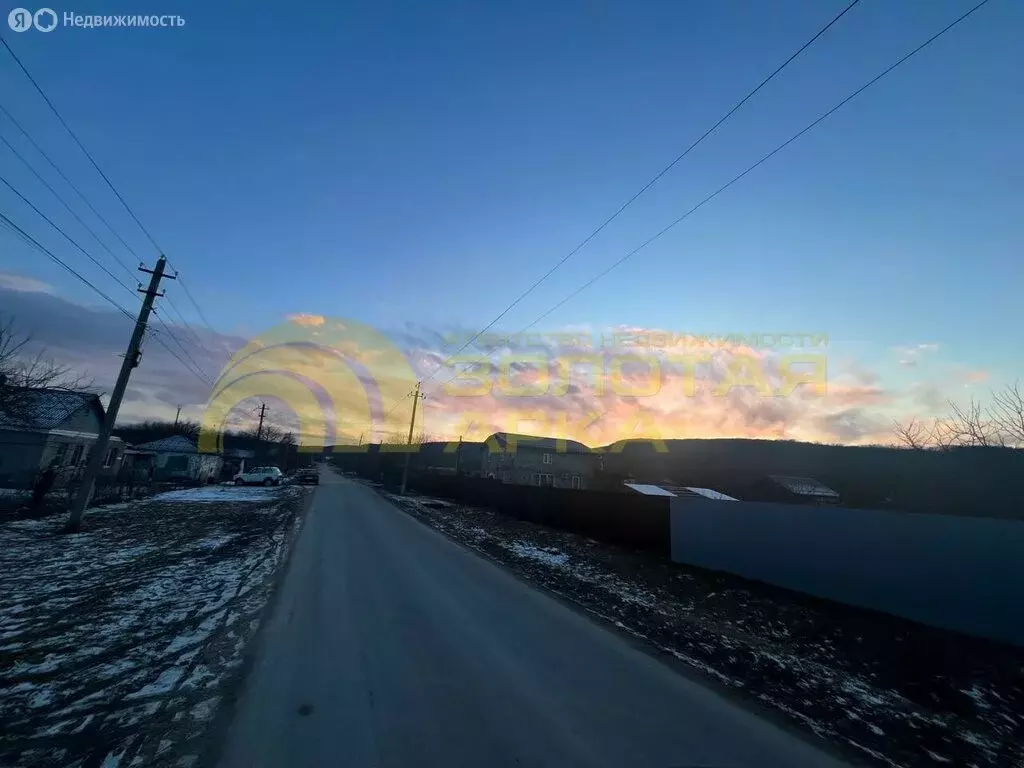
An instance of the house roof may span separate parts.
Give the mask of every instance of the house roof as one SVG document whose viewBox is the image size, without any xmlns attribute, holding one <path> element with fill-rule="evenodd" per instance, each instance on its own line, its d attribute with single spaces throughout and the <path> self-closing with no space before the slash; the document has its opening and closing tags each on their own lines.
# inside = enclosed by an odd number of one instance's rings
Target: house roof
<svg viewBox="0 0 1024 768">
<path fill-rule="evenodd" d="M 488 437 L 484 444 L 487 451 L 495 452 L 504 452 L 508 450 L 508 445 L 511 440 L 513 450 L 526 448 L 536 450 L 542 450 L 554 453 L 588 454 L 594 452 L 592 449 L 577 441 L 554 438 L 525 435 L 514 433 L 497 432 Z"/>
<path fill-rule="evenodd" d="M 803 496 L 831 498 L 839 499 L 839 493 L 813 478 L 773 475 L 767 476 L 774 482 L 792 493 Z"/>
<path fill-rule="evenodd" d="M 105 415 L 102 404 L 98 395 L 91 393 L 48 388 L 34 389 L 19 389 L 11 388 L 15 393 L 11 399 L 17 402 L 17 413 L 6 411 L 0 404 L 0 428 L 24 429 L 42 431 L 49 431 L 60 426 L 81 409 L 94 406 L 100 409 L 101 418 Z"/>
<path fill-rule="evenodd" d="M 198 454 L 197 444 L 185 437 L 180 435 L 176 435 L 133 446 L 135 451 L 160 453 Z"/>
<path fill-rule="evenodd" d="M 631 483 L 627 482 L 623 484 L 632 490 L 645 495 L 691 498 L 699 498 L 722 501 L 738 501 L 734 497 L 711 489 L 695 487 L 682 487 L 670 486 L 664 487 L 655 485 Z"/>
<path fill-rule="evenodd" d="M 684 487 L 680 489 L 674 489 L 677 496 L 684 496 L 699 497 L 711 500 L 726 501 L 738 501 L 736 498 L 721 492 L 712 489 L 696 487 Z"/>
<path fill-rule="evenodd" d="M 624 485 L 631 490 L 643 495 L 654 496 L 676 497 L 676 494 L 666 489 L 656 485 L 632 483 L 624 483 Z"/>
</svg>

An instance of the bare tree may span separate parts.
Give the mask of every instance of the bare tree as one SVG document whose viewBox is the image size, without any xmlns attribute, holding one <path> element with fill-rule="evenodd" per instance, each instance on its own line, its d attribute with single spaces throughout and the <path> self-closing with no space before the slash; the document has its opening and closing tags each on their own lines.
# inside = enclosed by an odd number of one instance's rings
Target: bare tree
<svg viewBox="0 0 1024 768">
<path fill-rule="evenodd" d="M 905 422 L 894 421 L 893 430 L 898 442 L 909 449 L 921 450 L 934 447 L 935 425 L 914 417 Z"/>
<path fill-rule="evenodd" d="M 993 394 L 992 403 L 989 409 L 990 418 L 1006 438 L 1007 443 L 1020 447 L 1024 445 L 1024 393 L 1021 389 L 1020 382 L 1018 381 L 1011 385 L 1007 386 L 1003 391 Z"/>
<path fill-rule="evenodd" d="M 950 416 L 930 421 L 913 418 L 906 422 L 894 422 L 894 433 L 899 443 L 911 449 L 945 449 L 968 446 L 987 447 L 1024 447 L 1024 394 L 1018 382 L 1001 391 L 992 393 L 991 404 L 985 407 L 973 397 L 964 405 L 949 399 Z"/>
<path fill-rule="evenodd" d="M 92 389 L 92 381 L 78 374 L 68 367 L 57 363 L 46 355 L 46 349 L 41 349 L 34 354 L 30 354 L 31 336 L 18 331 L 12 318 L 0 319 L 0 413 L 12 421 L 30 421 L 29 409 L 34 397 L 31 391 L 42 389 L 58 389 L 68 391 L 80 391 Z"/>
<path fill-rule="evenodd" d="M 952 400 L 948 401 L 952 414 L 945 422 L 950 433 L 950 444 L 957 446 L 1005 446 L 1005 439 L 997 424 L 991 419 L 987 410 L 982 408 L 981 404 L 972 397 L 966 405 L 962 406 Z"/>
<path fill-rule="evenodd" d="M 253 439 L 258 439 L 265 442 L 274 442 L 286 444 L 295 444 L 295 437 L 293 433 L 275 425 L 265 421 L 261 429 L 258 427 L 251 427 L 238 433 L 241 436 Z"/>
</svg>

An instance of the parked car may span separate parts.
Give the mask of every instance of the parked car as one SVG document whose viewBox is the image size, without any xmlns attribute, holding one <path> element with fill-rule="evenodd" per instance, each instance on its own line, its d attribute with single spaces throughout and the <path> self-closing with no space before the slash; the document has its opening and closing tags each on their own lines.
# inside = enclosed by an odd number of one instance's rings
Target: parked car
<svg viewBox="0 0 1024 768">
<path fill-rule="evenodd" d="M 269 467 L 259 467 L 237 474 L 234 478 L 235 485 L 255 485 L 274 486 L 279 485 L 282 481 L 284 476 L 282 472 L 278 467 L 271 466 Z"/>
<path fill-rule="evenodd" d="M 296 471 L 293 480 L 294 482 L 300 484 L 319 484 L 319 474 L 316 468 L 308 467 L 301 468 Z"/>
</svg>

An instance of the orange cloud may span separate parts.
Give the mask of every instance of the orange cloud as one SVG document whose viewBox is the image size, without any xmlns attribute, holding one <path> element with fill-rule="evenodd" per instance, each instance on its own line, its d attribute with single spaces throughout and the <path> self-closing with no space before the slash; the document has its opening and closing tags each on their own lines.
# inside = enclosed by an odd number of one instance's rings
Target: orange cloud
<svg viewBox="0 0 1024 768">
<path fill-rule="evenodd" d="M 305 313 L 288 314 L 287 319 L 299 325 L 311 327 L 323 326 L 326 321 L 325 317 L 321 315 Z"/>
</svg>

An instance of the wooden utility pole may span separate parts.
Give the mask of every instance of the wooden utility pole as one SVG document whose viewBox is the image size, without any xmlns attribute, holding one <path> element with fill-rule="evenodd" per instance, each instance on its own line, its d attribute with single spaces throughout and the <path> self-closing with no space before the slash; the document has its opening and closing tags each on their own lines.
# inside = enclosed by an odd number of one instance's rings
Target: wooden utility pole
<svg viewBox="0 0 1024 768">
<path fill-rule="evenodd" d="M 458 476 L 460 468 L 460 463 L 462 446 L 463 438 L 461 434 L 460 436 L 456 452 L 455 465 L 455 475 Z"/>
<path fill-rule="evenodd" d="M 259 441 L 262 435 L 262 429 L 264 421 L 266 408 L 266 404 L 262 403 L 260 407 L 259 419 L 258 432 L 257 430 L 256 440 Z"/>
<path fill-rule="evenodd" d="M 132 370 L 139 365 L 141 357 L 141 344 L 155 299 L 164 295 L 158 291 L 162 278 L 177 279 L 171 275 L 165 275 L 166 257 L 160 256 L 153 271 L 140 266 L 139 271 L 152 275 L 147 289 L 138 288 L 139 292 L 144 294 L 144 299 L 107 408 L 106 414 L 83 476 L 80 488 L 72 503 L 67 529 L 70 533 L 79 530 L 84 512 L 92 498 L 96 478 L 102 465 L 117 416 Z"/>
<path fill-rule="evenodd" d="M 178 405 L 175 419 L 174 423 L 174 427 L 177 428 L 179 421 L 180 414 L 182 406 Z"/>
<path fill-rule="evenodd" d="M 421 384 L 418 381 L 413 396 L 413 405 L 407 444 L 407 450 L 403 473 L 400 494 L 405 495 L 406 491 L 412 448 L 411 449 L 418 401 L 426 396 L 420 393 Z"/>
</svg>

